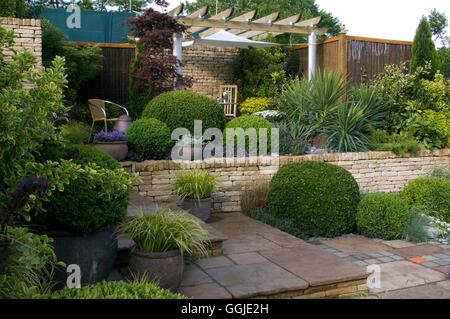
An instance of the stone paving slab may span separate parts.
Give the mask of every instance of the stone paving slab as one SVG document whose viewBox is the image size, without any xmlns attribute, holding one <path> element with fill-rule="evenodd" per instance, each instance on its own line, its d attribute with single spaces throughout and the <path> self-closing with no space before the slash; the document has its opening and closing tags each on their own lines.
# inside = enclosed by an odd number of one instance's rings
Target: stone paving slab
<svg viewBox="0 0 450 319">
<path fill-rule="evenodd" d="M 382 243 L 396 249 L 397 248 L 401 248 L 410 247 L 414 246 L 414 244 L 404 240 L 392 240 L 388 241 L 383 241 Z"/>
<path fill-rule="evenodd" d="M 441 283 L 436 283 L 427 285 L 417 286 L 388 292 L 384 294 L 380 294 L 380 298 L 393 299 L 450 299 L 450 286 L 444 282 L 439 282 Z"/>
<path fill-rule="evenodd" d="M 420 244 L 422 245 L 417 245 L 403 248 L 395 249 L 395 254 L 406 258 L 410 258 L 420 256 L 434 255 L 439 253 L 439 252 L 443 251 L 443 249 L 436 245 L 428 244 Z"/>
<path fill-rule="evenodd" d="M 342 258 L 333 255 L 311 245 L 310 247 L 296 247 L 289 249 L 281 249 L 262 251 L 260 254 L 276 264 L 281 266 L 294 274 L 307 281 L 311 286 L 315 286 L 327 284 L 345 280 L 348 281 L 366 277 L 366 269 Z"/>
<path fill-rule="evenodd" d="M 226 257 L 224 256 L 218 256 L 216 257 L 204 258 L 197 261 L 196 262 L 197 265 L 203 269 L 207 269 L 221 267 L 234 265 L 232 261 Z"/>
<path fill-rule="evenodd" d="M 183 279 L 181 283 L 181 286 L 192 286 L 199 285 L 207 283 L 212 283 L 213 281 L 208 275 L 197 266 L 195 265 L 188 265 L 190 266 L 186 266 L 184 270 Z"/>
<path fill-rule="evenodd" d="M 270 262 L 247 265 L 237 265 L 218 268 L 213 268 L 206 271 L 212 278 L 231 293 L 234 298 L 245 298 L 259 296 L 270 295 L 282 292 L 306 289 L 308 287 L 308 283 L 282 268 Z"/>
<path fill-rule="evenodd" d="M 227 255 L 227 257 L 234 261 L 236 264 L 240 265 L 253 264 L 258 263 L 265 262 L 268 260 L 259 254 L 254 252 L 250 252 L 248 253 L 243 253 L 231 254 Z"/>
<path fill-rule="evenodd" d="M 180 288 L 179 292 L 185 295 L 186 297 L 196 299 L 231 299 L 232 297 L 230 293 L 225 289 L 219 285 L 215 283 L 207 283 L 205 284 L 201 284 L 196 286 L 184 287 Z"/>
<path fill-rule="evenodd" d="M 436 282 L 442 281 L 446 279 L 444 274 L 436 271 L 408 261 L 396 261 L 390 263 L 380 264 L 381 272 L 381 288 L 373 289 L 371 291 L 376 293 L 406 288 Z"/>
<path fill-rule="evenodd" d="M 233 237 L 223 243 L 223 250 L 224 254 L 239 253 L 250 252 L 254 252 L 264 250 L 281 248 L 280 246 L 269 240 L 259 235 L 239 235 L 234 237 Z"/>
<path fill-rule="evenodd" d="M 348 237 L 344 237 L 333 239 L 322 240 L 321 243 L 338 250 L 349 255 L 367 254 L 372 253 L 377 253 L 381 251 L 389 251 L 393 249 L 393 248 L 389 246 L 382 243 L 377 242 L 365 237 L 361 236 L 350 236 Z"/>
</svg>

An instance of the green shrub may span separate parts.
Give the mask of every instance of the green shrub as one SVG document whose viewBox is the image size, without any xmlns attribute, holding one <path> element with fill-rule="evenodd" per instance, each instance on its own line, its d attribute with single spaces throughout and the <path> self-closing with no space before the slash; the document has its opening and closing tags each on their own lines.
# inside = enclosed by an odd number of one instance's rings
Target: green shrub
<svg viewBox="0 0 450 319">
<path fill-rule="evenodd" d="M 53 161 L 68 160 L 72 160 L 75 164 L 84 165 L 93 163 L 103 168 L 108 169 L 120 169 L 121 167 L 120 163 L 109 155 L 101 150 L 95 148 L 88 145 L 72 144 L 62 146 L 55 146 L 50 148 L 46 153 L 46 159 Z"/>
<path fill-rule="evenodd" d="M 35 223 L 46 226 L 52 229 L 69 231 L 84 234 L 96 232 L 108 225 L 121 222 L 125 214 L 128 202 L 128 197 L 131 190 L 133 181 L 125 170 L 119 169 L 114 170 L 102 168 L 94 164 L 89 164 L 82 166 L 73 163 L 69 161 L 62 161 L 61 164 L 53 169 L 54 174 L 63 175 L 68 179 L 68 184 L 58 187 L 53 191 L 49 202 L 44 202 L 43 205 L 45 212 L 33 217 Z"/>
<path fill-rule="evenodd" d="M 182 172 L 178 173 L 175 178 L 174 187 L 175 191 L 180 198 L 196 199 L 198 200 L 203 199 L 210 198 L 215 185 L 216 181 L 215 177 L 210 174 L 206 171 L 198 170 L 190 170 L 192 171 Z"/>
<path fill-rule="evenodd" d="M 54 240 L 44 235 L 38 235 L 31 233 L 28 229 L 24 228 L 8 227 L 7 235 L 10 243 L 8 248 L 9 254 L 6 263 L 6 269 L 5 274 L 0 274 L 0 298 L 17 299 L 27 299 L 39 297 L 42 294 L 49 293 L 53 287 L 53 276 L 54 270 L 63 264 L 58 263 L 51 244 Z"/>
<path fill-rule="evenodd" d="M 427 208 L 435 212 L 436 213 L 447 222 L 450 222 L 450 181 L 434 177 L 426 177 L 422 178 L 419 178 L 409 182 L 403 191 L 402 196 L 410 206 L 419 206 Z"/>
<path fill-rule="evenodd" d="M 177 128 L 187 128 L 192 134 L 194 130 L 194 120 L 202 120 L 203 131 L 209 128 L 214 128 L 223 129 L 225 122 L 225 117 L 223 109 L 216 101 L 210 98 L 191 91 L 172 91 L 160 95 L 151 100 L 146 107 L 142 116 L 145 118 L 155 118 L 167 124 L 171 132 Z"/>
<path fill-rule="evenodd" d="M 276 126 L 279 130 L 279 150 L 280 154 L 287 155 L 301 155 L 306 154 L 307 148 L 310 141 L 312 137 L 311 134 L 312 133 L 310 129 L 296 122 L 280 121 L 282 122 L 276 123 Z"/>
<path fill-rule="evenodd" d="M 224 136 L 226 142 L 229 137 L 228 129 L 238 129 L 240 128 L 244 130 L 251 129 L 255 129 L 257 141 L 256 139 L 257 144 L 249 145 L 250 140 L 249 136 L 242 135 L 237 132 L 234 138 L 234 144 L 238 145 L 239 141 L 245 142 L 245 148 L 249 153 L 255 152 L 260 149 L 261 146 L 259 144 L 260 129 L 267 129 L 267 149 L 270 150 L 271 140 L 271 135 L 272 123 L 264 118 L 254 115 L 244 115 L 234 119 L 227 123 Z"/>
<path fill-rule="evenodd" d="M 302 162 L 281 167 L 272 180 L 268 197 L 269 211 L 277 217 L 288 218 L 298 227 L 298 231 L 308 236 L 320 236 L 335 237 L 352 231 L 355 225 L 356 210 L 360 198 L 358 185 L 352 175 L 344 169 L 338 166 L 326 163 L 314 162 Z"/>
<path fill-rule="evenodd" d="M 431 178 L 432 177 L 435 177 L 443 179 L 450 181 L 450 166 L 435 166 L 430 173 Z"/>
<path fill-rule="evenodd" d="M 71 121 L 67 124 L 63 125 L 61 128 L 61 133 L 64 138 L 64 139 L 73 144 L 85 144 L 89 142 L 90 136 L 90 127 L 87 125 L 83 123 Z"/>
<path fill-rule="evenodd" d="M 128 141 L 128 145 L 141 156 L 146 159 L 162 159 L 173 144 L 171 140 L 171 134 L 166 124 L 156 119 L 141 119 L 134 122 L 127 131 Z"/>
<path fill-rule="evenodd" d="M 272 104 L 272 103 L 270 98 L 260 97 L 251 97 L 253 98 L 248 98 L 241 103 L 240 106 L 240 110 L 241 114 L 250 114 L 267 110 L 269 110 Z"/>
<path fill-rule="evenodd" d="M 402 156 L 406 156 L 410 154 L 417 155 L 421 151 L 422 147 L 416 140 L 415 138 L 406 134 L 395 134 L 397 133 L 390 134 L 386 131 L 380 130 L 372 130 L 370 139 L 371 143 L 371 150 L 378 151 L 391 151 L 398 155 Z"/>
<path fill-rule="evenodd" d="M 409 210 L 408 205 L 402 198 L 397 195 L 384 193 L 378 193 L 364 196 L 358 206 L 356 218 L 357 227 L 363 235 L 374 238 L 379 238 L 388 240 L 401 238 L 403 234 L 409 218 Z"/>
<path fill-rule="evenodd" d="M 428 239 L 428 235 L 425 229 L 425 227 L 429 226 L 429 220 L 427 216 L 430 212 L 423 208 L 419 207 L 412 207 L 410 211 L 408 224 L 405 228 L 404 232 L 404 236 L 406 240 L 416 243 L 426 242 Z"/>
<path fill-rule="evenodd" d="M 42 296 L 42 298 L 49 299 L 184 299 L 185 297 L 178 293 L 174 293 L 168 290 L 159 287 L 155 284 L 150 282 L 146 282 L 142 280 L 136 280 L 132 282 L 118 281 L 101 282 L 94 285 L 86 286 L 79 289 L 71 289 L 67 288 Z"/>
<path fill-rule="evenodd" d="M 240 91 L 240 98 L 245 99 L 251 97 L 266 97 L 273 98 L 277 96 L 280 90 L 282 84 L 286 78 L 285 68 L 286 64 L 286 55 L 280 47 L 264 48 L 255 48 L 251 47 L 248 49 L 241 50 L 234 70 L 234 76 L 238 84 Z"/>
<path fill-rule="evenodd" d="M 202 255 L 206 255 L 206 244 L 205 239 L 209 234 L 192 215 L 184 212 L 174 212 L 168 209 L 162 209 L 150 215 L 139 214 L 135 217 L 129 219 L 120 225 L 119 230 L 124 233 L 127 233 L 136 244 L 137 248 L 146 252 L 166 252 L 172 250 L 178 249 L 189 254 L 196 253 Z"/>
</svg>

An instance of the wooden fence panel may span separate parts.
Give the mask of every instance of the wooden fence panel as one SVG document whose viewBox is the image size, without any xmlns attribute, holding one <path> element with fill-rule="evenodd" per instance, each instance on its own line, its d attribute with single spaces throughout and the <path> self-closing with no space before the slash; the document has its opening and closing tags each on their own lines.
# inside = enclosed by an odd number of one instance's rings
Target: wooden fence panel
<svg viewBox="0 0 450 319">
<path fill-rule="evenodd" d="M 101 73 L 97 78 L 86 83 L 80 92 L 79 97 L 80 101 L 85 102 L 91 98 L 105 99 L 126 106 L 128 99 L 128 88 L 130 67 L 135 55 L 135 49 L 131 46 L 108 46 L 101 46 L 103 54 L 103 68 Z"/>
<path fill-rule="evenodd" d="M 411 58 L 411 42 L 356 37 L 342 35 L 337 37 L 318 42 L 317 51 L 317 66 L 320 70 L 337 71 L 341 71 L 347 74 L 350 83 L 355 84 L 370 80 L 383 71 L 386 65 L 394 64 L 398 65 L 403 62 L 408 62 Z M 308 45 L 303 44 L 297 46 L 295 50 L 297 55 L 299 68 L 297 73 L 307 78 L 308 68 Z"/>
<path fill-rule="evenodd" d="M 394 64 L 398 65 L 404 62 L 410 61 L 411 57 L 411 44 L 399 41 L 389 41 L 385 42 L 377 41 L 371 41 L 357 38 L 349 37 L 348 42 L 348 75 L 351 83 L 360 83 L 372 79 L 378 74 L 383 72 L 385 66 Z"/>
</svg>

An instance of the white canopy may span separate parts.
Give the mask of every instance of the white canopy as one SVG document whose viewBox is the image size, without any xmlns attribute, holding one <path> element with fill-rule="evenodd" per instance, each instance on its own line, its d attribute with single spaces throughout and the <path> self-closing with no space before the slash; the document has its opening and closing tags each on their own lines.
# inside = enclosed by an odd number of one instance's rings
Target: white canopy
<svg viewBox="0 0 450 319">
<path fill-rule="evenodd" d="M 195 39 L 190 41 L 183 42 L 183 47 L 190 46 L 194 44 L 198 44 L 217 47 L 247 48 L 252 47 L 268 47 L 277 46 L 278 44 L 267 42 L 260 41 L 256 41 L 241 37 L 231 33 L 224 30 L 221 30 L 207 37 Z"/>
</svg>

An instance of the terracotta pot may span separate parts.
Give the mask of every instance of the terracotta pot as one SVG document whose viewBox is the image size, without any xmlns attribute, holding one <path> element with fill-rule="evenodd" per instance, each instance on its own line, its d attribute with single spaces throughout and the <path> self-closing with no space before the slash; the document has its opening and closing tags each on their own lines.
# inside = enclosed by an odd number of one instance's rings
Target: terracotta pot
<svg viewBox="0 0 450 319">
<path fill-rule="evenodd" d="M 55 254 L 59 261 L 63 261 L 67 266 L 71 264 L 76 264 L 80 267 L 81 273 L 81 285 L 94 284 L 108 278 L 113 268 L 117 255 L 118 244 L 115 229 L 115 225 L 108 225 L 100 231 L 92 234 L 82 235 L 70 233 L 52 232 L 47 233 L 48 236 L 53 238 L 54 240 L 51 244 L 54 249 Z M 60 284 L 65 285 L 68 275 L 65 269 L 58 269 L 55 273 L 55 281 Z"/>
<path fill-rule="evenodd" d="M 92 144 L 92 146 L 98 149 L 102 150 L 110 155 L 117 160 L 120 161 L 124 160 L 127 156 L 128 154 L 128 149 L 127 142 L 125 141 L 118 141 L 116 142 L 96 142 Z"/>
<path fill-rule="evenodd" d="M 123 115 L 119 117 L 117 121 L 116 121 L 113 129 L 116 131 L 120 131 L 121 132 L 126 133 L 127 129 L 131 126 L 132 120 L 128 115 Z"/>
<path fill-rule="evenodd" d="M 137 249 L 132 254 L 130 260 L 130 267 L 133 273 L 140 275 L 144 275 L 148 276 L 148 279 L 156 282 L 163 288 L 169 289 L 176 292 L 180 286 L 183 275 L 184 265 L 183 257 L 179 249 L 166 252 L 147 252 Z"/>
<path fill-rule="evenodd" d="M 181 204 L 181 208 L 186 211 L 195 216 L 203 221 L 207 221 L 210 217 L 211 213 L 211 206 L 212 202 L 211 198 L 203 199 L 199 200 L 193 199 L 187 199 L 187 198 L 183 200 Z"/>
</svg>

